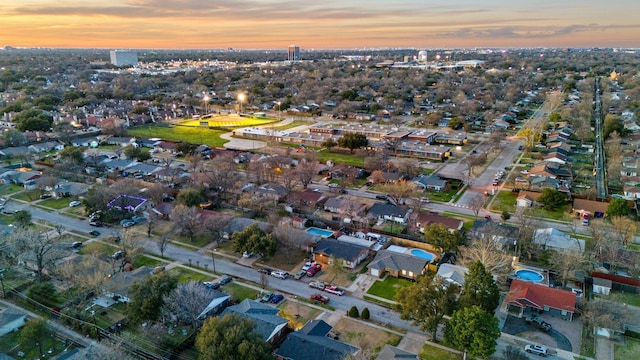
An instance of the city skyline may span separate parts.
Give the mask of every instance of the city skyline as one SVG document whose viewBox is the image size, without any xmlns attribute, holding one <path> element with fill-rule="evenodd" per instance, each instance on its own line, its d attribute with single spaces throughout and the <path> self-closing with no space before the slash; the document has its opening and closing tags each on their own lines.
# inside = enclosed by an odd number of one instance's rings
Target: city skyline
<svg viewBox="0 0 640 360">
<path fill-rule="evenodd" d="M 117 0 L 102 4 L 91 0 L 5 0 L 0 10 L 0 46 L 8 45 L 16 47 L 194 49 L 222 48 L 259 49 L 284 48 L 294 43 L 304 49 L 404 47 L 427 48 L 502 47 L 639 47 L 640 24 L 633 18 L 640 9 L 640 3 L 628 0 L 615 1 L 615 6 L 607 2 L 566 0 L 533 2 L 518 0 L 510 2 L 491 0 L 482 3 L 466 0 L 456 2 L 403 0 L 395 1 L 370 0 L 326 1 L 321 4 L 260 0 L 224 0 L 213 3 L 200 0 Z"/>
</svg>

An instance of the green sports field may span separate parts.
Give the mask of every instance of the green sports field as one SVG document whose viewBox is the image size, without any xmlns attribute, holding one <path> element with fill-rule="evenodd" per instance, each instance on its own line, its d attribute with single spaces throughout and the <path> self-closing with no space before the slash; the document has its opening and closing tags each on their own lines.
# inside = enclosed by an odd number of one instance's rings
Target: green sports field
<svg viewBox="0 0 640 360">
<path fill-rule="evenodd" d="M 177 123 L 176 126 L 197 127 L 222 128 L 230 129 L 228 128 L 237 128 L 255 126 L 259 126 L 276 122 L 279 120 L 271 118 L 247 117 L 242 117 L 235 115 L 222 115 L 220 116 L 215 116 L 207 118 L 187 120 Z"/>
</svg>

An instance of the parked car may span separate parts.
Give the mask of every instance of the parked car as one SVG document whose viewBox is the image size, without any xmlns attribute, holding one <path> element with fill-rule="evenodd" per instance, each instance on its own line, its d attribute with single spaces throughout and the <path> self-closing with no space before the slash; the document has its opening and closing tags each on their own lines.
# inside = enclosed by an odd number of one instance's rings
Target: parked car
<svg viewBox="0 0 640 360">
<path fill-rule="evenodd" d="M 306 271 L 315 263 L 311 261 L 312 262 L 306 262 L 305 264 L 302 268 L 303 271 Z"/>
<path fill-rule="evenodd" d="M 306 271 L 302 270 L 298 272 L 294 275 L 294 279 L 296 280 L 299 280 L 306 275 Z"/>
<path fill-rule="evenodd" d="M 544 321 L 539 317 L 537 316 L 532 315 L 526 318 L 527 322 L 532 324 L 537 327 L 541 330 L 547 332 L 551 330 L 552 328 L 551 324 L 548 323 Z"/>
<path fill-rule="evenodd" d="M 547 348 L 543 346 L 530 344 L 526 344 L 528 345 L 525 345 L 525 351 L 529 353 L 535 354 L 543 357 L 547 356 L 549 354 Z"/>
<path fill-rule="evenodd" d="M 220 287 L 220 283 L 216 282 L 203 282 L 203 285 L 210 289 L 218 289 Z"/>
<path fill-rule="evenodd" d="M 242 256 L 244 258 L 249 258 L 253 256 L 255 254 L 251 251 L 245 251 Z"/>
<path fill-rule="evenodd" d="M 284 296 L 281 294 L 276 294 L 278 295 L 274 295 L 271 299 L 270 302 L 274 304 L 277 304 L 284 299 Z"/>
<path fill-rule="evenodd" d="M 326 287 L 325 287 L 324 291 L 329 293 L 332 294 L 340 296 L 344 295 L 345 291 L 335 286 L 328 286 Z"/>
<path fill-rule="evenodd" d="M 135 225 L 136 223 L 134 221 L 130 220 L 125 220 L 121 221 L 122 228 L 127 228 Z"/>
<path fill-rule="evenodd" d="M 315 274 L 319 272 L 319 269 L 315 267 L 310 267 L 306 272 L 306 273 L 308 277 L 313 277 Z"/>
<path fill-rule="evenodd" d="M 81 202 L 79 201 L 73 201 L 69 203 L 69 206 L 72 207 L 77 207 L 81 205 Z"/>
<path fill-rule="evenodd" d="M 89 224 L 90 226 L 101 227 L 102 225 L 103 224 L 99 221 L 90 221 Z"/>
<path fill-rule="evenodd" d="M 124 257 L 125 253 L 124 251 L 120 250 L 118 251 L 116 251 L 112 256 L 113 258 L 117 260 L 123 257 Z"/>
<path fill-rule="evenodd" d="M 52 195 L 50 194 L 42 194 L 40 197 L 40 199 L 48 199 L 52 197 Z"/>
<path fill-rule="evenodd" d="M 274 294 L 272 292 L 268 292 L 262 297 L 260 301 L 263 302 L 268 302 L 273 298 Z"/>
<path fill-rule="evenodd" d="M 95 237 L 100 236 L 100 232 L 99 232 L 95 230 L 94 230 L 89 233 L 89 234 Z"/>
<path fill-rule="evenodd" d="M 261 268 L 263 269 L 259 269 L 258 272 L 261 273 L 268 275 L 271 274 L 272 270 L 271 270 L 267 268 Z"/>
<path fill-rule="evenodd" d="M 224 285 L 231 282 L 232 280 L 233 279 L 229 276 L 223 276 L 220 280 L 220 284 L 223 285 Z"/>
<path fill-rule="evenodd" d="M 322 282 L 312 281 L 309 284 L 310 287 L 321 290 L 324 290 L 326 286 L 327 285 Z"/>
<path fill-rule="evenodd" d="M 76 249 L 80 248 L 81 246 L 82 248 L 83 243 L 79 241 L 77 241 L 72 243 L 71 248 Z"/>
<path fill-rule="evenodd" d="M 288 275 L 286 272 L 280 271 L 274 271 L 270 274 L 273 276 L 280 279 L 287 279 Z"/>
<path fill-rule="evenodd" d="M 317 303 L 327 304 L 330 300 L 331 299 L 327 296 L 323 295 L 319 293 L 314 294 L 310 295 L 310 299 L 314 304 Z"/>
</svg>

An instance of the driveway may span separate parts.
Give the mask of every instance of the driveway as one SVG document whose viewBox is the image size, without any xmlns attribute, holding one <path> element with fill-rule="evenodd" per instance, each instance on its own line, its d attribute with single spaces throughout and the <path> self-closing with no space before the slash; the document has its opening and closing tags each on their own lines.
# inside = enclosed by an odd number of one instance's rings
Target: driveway
<svg viewBox="0 0 640 360">
<path fill-rule="evenodd" d="M 555 329 L 555 328 L 547 333 L 541 331 L 535 328 L 534 326 L 527 323 L 524 318 L 520 318 L 508 315 L 502 330 L 502 332 L 533 341 L 551 347 L 553 347 L 571 352 L 572 351 L 572 347 L 571 343 L 567 337 Z"/>
</svg>

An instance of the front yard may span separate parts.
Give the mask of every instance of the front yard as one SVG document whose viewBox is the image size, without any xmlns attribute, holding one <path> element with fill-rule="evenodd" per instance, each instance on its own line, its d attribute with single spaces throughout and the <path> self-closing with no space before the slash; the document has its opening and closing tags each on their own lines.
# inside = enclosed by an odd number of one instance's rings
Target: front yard
<svg viewBox="0 0 640 360">
<path fill-rule="evenodd" d="M 339 340 L 359 347 L 373 350 L 373 352 L 377 353 L 383 348 L 385 344 L 389 344 L 395 346 L 400 342 L 401 336 L 363 324 L 348 318 L 342 317 L 334 326 L 333 331 L 339 335 Z"/>
<path fill-rule="evenodd" d="M 367 292 L 368 294 L 391 300 L 393 301 L 399 289 L 409 286 L 413 284 L 411 281 L 403 279 L 388 276 L 383 280 L 379 280 L 374 282 Z"/>
<path fill-rule="evenodd" d="M 615 344 L 614 351 L 614 360 L 640 359 L 640 340 L 627 337 L 624 337 L 624 344 Z"/>
</svg>

